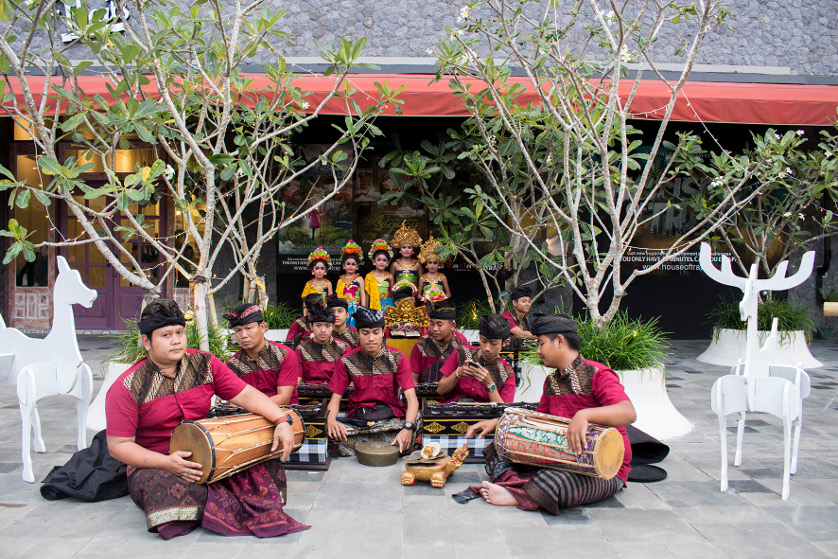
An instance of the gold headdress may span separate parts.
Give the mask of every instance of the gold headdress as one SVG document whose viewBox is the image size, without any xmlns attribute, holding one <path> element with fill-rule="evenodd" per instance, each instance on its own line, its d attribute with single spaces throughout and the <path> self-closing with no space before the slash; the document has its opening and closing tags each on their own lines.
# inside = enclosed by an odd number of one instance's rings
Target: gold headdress
<svg viewBox="0 0 838 559">
<path fill-rule="evenodd" d="M 401 226 L 394 235 L 391 244 L 392 247 L 397 250 L 402 246 L 409 245 L 414 247 L 418 247 L 422 244 L 422 239 L 416 230 L 410 227 L 406 226 L 406 220 L 404 220 Z"/>
<path fill-rule="evenodd" d="M 438 251 L 444 245 L 438 241 L 434 240 L 432 234 L 427 241 L 422 246 L 418 258 L 421 264 L 425 264 L 429 261 L 436 261 L 443 264 L 449 258 L 442 258 Z"/>
</svg>

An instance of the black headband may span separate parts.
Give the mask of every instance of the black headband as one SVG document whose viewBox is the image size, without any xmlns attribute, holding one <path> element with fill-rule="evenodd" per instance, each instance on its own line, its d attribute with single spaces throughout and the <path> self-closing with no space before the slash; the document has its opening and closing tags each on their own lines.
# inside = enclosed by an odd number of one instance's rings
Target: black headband
<svg viewBox="0 0 838 559">
<path fill-rule="evenodd" d="M 536 336 L 540 335 L 558 333 L 577 333 L 577 325 L 576 321 L 569 317 L 563 315 L 551 314 L 533 313 L 530 317 L 528 323 L 532 334 Z"/>
<path fill-rule="evenodd" d="M 231 327 L 242 326 L 255 322 L 260 323 L 264 321 L 262 310 L 256 303 L 247 303 L 226 311 L 225 317 Z"/>
<path fill-rule="evenodd" d="M 409 287 L 403 287 L 391 292 L 391 296 L 394 302 L 407 298 L 413 297 L 415 292 Z"/>
<path fill-rule="evenodd" d="M 523 297 L 531 297 L 532 293 L 531 289 L 527 286 L 517 286 L 512 290 L 510 299 L 514 301 Z"/>
<path fill-rule="evenodd" d="M 456 309 L 453 304 L 444 299 L 443 301 L 435 302 L 430 301 L 426 303 L 426 308 L 430 319 L 452 320 L 456 320 Z"/>
<path fill-rule="evenodd" d="M 139 321 L 138 326 L 141 335 L 145 335 L 150 337 L 154 330 L 168 326 L 175 325 L 186 326 L 186 321 L 184 316 L 180 309 L 176 307 L 176 312 L 161 307 L 152 314 L 150 314 Z"/>
<path fill-rule="evenodd" d="M 355 326 L 358 330 L 365 328 L 381 328 L 385 327 L 385 323 L 384 314 L 379 310 L 370 309 L 362 306 L 357 306 L 354 314 Z"/>
<path fill-rule="evenodd" d="M 488 339 L 499 339 L 504 340 L 508 338 L 510 334 L 510 324 L 508 320 L 498 315 L 481 315 L 479 322 L 479 334 Z"/>
</svg>

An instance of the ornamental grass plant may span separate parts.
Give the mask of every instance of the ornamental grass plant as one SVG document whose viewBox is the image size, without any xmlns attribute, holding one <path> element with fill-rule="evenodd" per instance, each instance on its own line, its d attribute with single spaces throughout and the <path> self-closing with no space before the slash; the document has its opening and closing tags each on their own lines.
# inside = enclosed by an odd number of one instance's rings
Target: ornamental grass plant
<svg viewBox="0 0 838 559">
<path fill-rule="evenodd" d="M 456 323 L 458 330 L 469 329 L 475 330 L 479 328 L 479 316 L 492 314 L 492 307 L 488 302 L 475 299 L 458 305 Z"/>
<path fill-rule="evenodd" d="M 603 364 L 614 370 L 635 370 L 658 367 L 671 355 L 667 341 L 667 334 L 659 326 L 657 317 L 647 320 L 640 318 L 630 318 L 626 311 L 621 311 L 602 328 L 596 327 L 591 319 L 577 317 L 578 331 L 581 344 L 580 352 L 585 359 Z M 523 357 L 524 362 L 532 364 L 542 364 L 534 348 L 525 353 Z"/>
<path fill-rule="evenodd" d="M 815 328 L 815 321 L 810 315 L 806 306 L 787 300 L 766 300 L 759 303 L 758 308 L 758 331 L 769 331 L 774 318 L 778 318 L 778 328 L 781 340 L 785 342 L 788 338 L 788 332 L 797 331 L 803 331 L 808 339 Z M 714 325 L 714 336 L 718 336 L 721 329 L 746 330 L 746 324 L 741 318 L 738 302 L 723 301 L 712 311 L 707 315 L 708 321 Z"/>
<path fill-rule="evenodd" d="M 263 316 L 264 320 L 267 324 L 269 329 L 284 329 L 289 328 L 301 313 L 297 310 L 293 309 L 285 302 L 279 302 L 276 304 L 268 304 L 263 311 Z"/>
<path fill-rule="evenodd" d="M 117 350 L 107 357 L 110 362 L 131 364 L 145 357 L 147 352 L 140 342 L 140 335 L 137 320 L 128 319 L 123 321 L 126 329 L 108 337 L 117 345 Z M 208 328 L 209 336 L 209 351 L 224 362 L 234 353 L 235 348 L 229 344 L 223 330 L 209 324 Z M 194 320 L 187 320 L 186 329 L 187 347 L 193 349 L 200 349 L 201 336 Z"/>
</svg>

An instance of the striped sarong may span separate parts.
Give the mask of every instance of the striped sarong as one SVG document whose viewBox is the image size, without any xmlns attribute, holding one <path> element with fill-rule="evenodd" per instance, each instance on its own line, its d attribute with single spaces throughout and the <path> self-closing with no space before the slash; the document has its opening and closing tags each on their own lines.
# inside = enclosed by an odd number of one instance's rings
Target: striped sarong
<svg viewBox="0 0 838 559">
<path fill-rule="evenodd" d="M 485 468 L 493 483 L 505 487 L 515 498 L 521 510 L 536 510 L 543 508 L 554 515 L 558 515 L 560 509 L 584 505 L 601 501 L 615 495 L 623 486 L 623 481 L 619 478 L 603 479 L 565 471 L 531 467 L 502 460 L 497 454 L 493 443 L 485 449 L 486 463 Z"/>
</svg>

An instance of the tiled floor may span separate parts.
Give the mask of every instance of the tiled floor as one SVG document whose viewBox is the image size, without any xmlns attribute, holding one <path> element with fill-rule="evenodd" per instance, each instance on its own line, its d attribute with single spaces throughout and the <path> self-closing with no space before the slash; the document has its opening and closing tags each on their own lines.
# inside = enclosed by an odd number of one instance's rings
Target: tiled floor
<svg viewBox="0 0 838 559">
<path fill-rule="evenodd" d="M 478 500 L 459 506 L 449 495 L 485 478 L 482 468 L 471 464 L 460 468 L 443 491 L 424 485 L 401 487 L 399 466 L 377 469 L 362 466 L 352 459 L 336 459 L 328 472 L 289 472 L 289 513 L 313 527 L 305 532 L 275 539 L 224 538 L 201 529 L 167 543 L 146 532 L 142 513 L 128 498 L 92 504 L 69 501 L 49 502 L 41 498 L 37 486 L 20 481 L 20 421 L 14 387 L 0 384 L 0 557 L 115 557 L 184 556 L 208 559 L 215 557 L 334 557 L 401 558 L 444 556 L 452 559 L 526 557 L 548 554 L 564 557 L 838 557 L 838 403 L 826 412 L 821 411 L 838 389 L 838 344 L 814 341 L 812 352 L 825 366 L 811 371 L 813 395 L 806 401 L 799 473 L 793 477 L 790 500 L 781 502 L 782 430 L 776 418 L 756 414 L 748 424 L 742 467 L 730 469 L 730 490 L 719 492 L 720 465 L 717 418 L 709 409 L 709 387 L 725 370 L 694 361 L 707 343 L 692 341 L 674 343 L 675 355 L 668 364 L 670 397 L 677 408 L 696 426 L 690 434 L 668 442 L 673 450 L 662 466 L 668 470 L 669 479 L 652 485 L 633 484 L 602 504 L 563 511 L 559 517 L 490 506 Z M 68 397 L 49 397 L 39 405 L 48 452 L 33 455 L 36 479 L 42 479 L 53 466 L 63 464 L 74 451 L 74 406 Z M 96 371 L 111 347 L 102 336 L 82 336 L 83 355 Z"/>
</svg>

